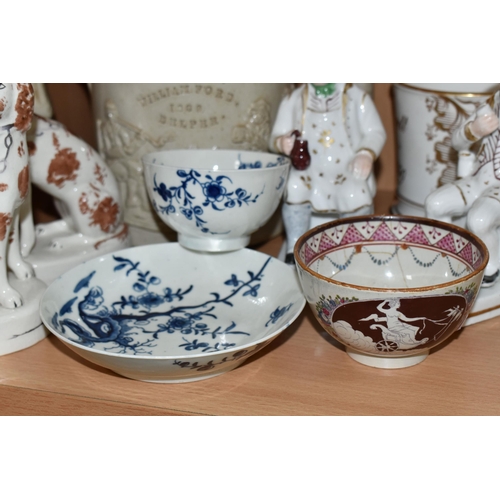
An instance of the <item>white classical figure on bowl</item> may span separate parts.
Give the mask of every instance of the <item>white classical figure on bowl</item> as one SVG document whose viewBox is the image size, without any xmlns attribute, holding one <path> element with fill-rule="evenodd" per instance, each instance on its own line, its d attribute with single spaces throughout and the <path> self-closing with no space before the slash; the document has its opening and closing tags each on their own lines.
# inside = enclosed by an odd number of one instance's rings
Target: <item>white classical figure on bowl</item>
<svg viewBox="0 0 500 500">
<path fill-rule="evenodd" d="M 452 144 L 460 153 L 459 178 L 453 182 L 440 187 L 427 196 L 425 204 L 427 216 L 434 219 L 450 222 L 462 221 L 466 227 L 484 241 L 490 254 L 483 281 L 483 287 L 488 287 L 495 284 L 500 274 L 499 270 L 500 260 L 498 227 L 500 227 L 500 131 L 499 127 L 500 105 L 500 91 L 493 96 L 490 102 L 480 107 L 463 126 L 457 129 L 452 136 Z M 480 146 L 477 154 L 469 150 L 476 142 Z"/>
<path fill-rule="evenodd" d="M 295 167 L 291 169 L 286 188 L 282 213 L 287 237 L 286 252 L 286 261 L 293 264 L 293 248 L 299 236 L 310 228 L 328 220 L 347 216 L 373 213 L 373 199 L 376 189 L 373 165 L 386 141 L 386 133 L 370 95 L 356 85 L 340 83 L 316 84 L 307 83 L 300 86 L 282 100 L 270 138 L 270 150 L 290 156 Z M 308 154 L 304 151 L 298 160 L 294 150 L 300 142 L 307 141 Z"/>
<path fill-rule="evenodd" d="M 29 197 L 30 179 L 26 133 L 31 124 L 33 114 L 34 96 L 32 84 L 26 83 L 1 83 L 0 88 L 0 355 L 10 353 L 31 346 L 46 336 L 38 312 L 39 302 L 46 285 L 37 280 L 32 266 L 24 260 L 21 250 L 21 209 L 24 202 Z"/>
</svg>

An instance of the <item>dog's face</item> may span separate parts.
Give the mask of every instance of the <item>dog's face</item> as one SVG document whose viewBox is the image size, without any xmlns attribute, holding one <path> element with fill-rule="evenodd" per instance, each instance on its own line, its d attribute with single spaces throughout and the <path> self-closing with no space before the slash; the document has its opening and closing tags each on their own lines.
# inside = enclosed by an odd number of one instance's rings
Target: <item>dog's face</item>
<svg viewBox="0 0 500 500">
<path fill-rule="evenodd" d="M 25 132 L 30 128 L 33 115 L 34 101 L 34 91 L 31 83 L 0 83 L 0 125 L 13 125 L 18 131 Z"/>
</svg>

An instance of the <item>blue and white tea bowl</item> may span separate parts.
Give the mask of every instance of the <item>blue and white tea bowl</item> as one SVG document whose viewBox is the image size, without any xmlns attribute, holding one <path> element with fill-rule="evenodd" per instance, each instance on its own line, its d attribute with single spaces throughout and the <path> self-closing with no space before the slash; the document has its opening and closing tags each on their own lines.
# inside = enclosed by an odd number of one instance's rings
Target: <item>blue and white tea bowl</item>
<svg viewBox="0 0 500 500">
<path fill-rule="evenodd" d="M 251 235 L 268 221 L 276 210 L 282 197 L 290 167 L 289 158 L 269 153 L 232 150 L 209 150 L 189 149 L 156 152 L 145 155 L 142 159 L 147 190 L 154 209 L 162 220 L 178 233 L 178 240 L 181 245 L 194 250 L 217 252 L 241 249 L 248 245 Z"/>
<path fill-rule="evenodd" d="M 249 249 L 214 254 L 194 252 L 175 242 L 131 248 L 88 261 L 65 273 L 50 285 L 42 298 L 40 308 L 42 319 L 47 328 L 70 348 L 85 359 L 129 378 L 152 382 L 188 382 L 213 377 L 233 369 L 271 342 L 297 318 L 306 304 L 294 270 L 277 259 Z"/>
<path fill-rule="evenodd" d="M 295 256 L 299 279 L 306 298 L 319 323 L 331 336 L 344 345 L 348 354 L 357 361 L 366 365 L 383 368 L 400 368 L 414 365 L 426 359 L 430 349 L 438 345 L 463 326 L 477 296 L 488 259 L 488 252 L 483 242 L 473 234 L 457 226 L 424 218 L 407 216 L 365 216 L 341 219 L 311 229 L 298 240 L 295 247 Z"/>
</svg>

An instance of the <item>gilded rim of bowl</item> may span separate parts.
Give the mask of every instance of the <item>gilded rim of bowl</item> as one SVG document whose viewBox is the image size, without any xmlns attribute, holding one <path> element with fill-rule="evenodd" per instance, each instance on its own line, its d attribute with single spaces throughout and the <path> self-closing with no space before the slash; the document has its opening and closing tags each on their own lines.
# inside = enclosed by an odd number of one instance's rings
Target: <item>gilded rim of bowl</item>
<svg viewBox="0 0 500 500">
<path fill-rule="evenodd" d="M 294 248 L 294 255 L 296 264 L 305 272 L 325 282 L 339 286 L 367 292 L 398 293 L 416 293 L 442 289 L 457 285 L 473 278 L 484 271 L 489 259 L 489 253 L 486 246 L 483 241 L 468 230 L 452 224 L 423 217 L 402 215 L 369 215 L 367 216 L 362 216 L 342 218 L 314 227 L 302 235 L 297 241 Z M 469 274 L 461 278 L 439 284 L 422 287 L 406 288 L 387 288 L 366 286 L 346 283 L 324 276 L 309 268 L 302 260 L 299 255 L 299 250 L 305 243 L 309 239 L 315 235 L 335 226 L 355 223 L 364 221 L 386 221 L 405 222 L 433 226 L 453 232 L 467 239 L 477 247 L 481 252 L 483 256 L 483 261 L 480 267 L 474 270 Z"/>
</svg>

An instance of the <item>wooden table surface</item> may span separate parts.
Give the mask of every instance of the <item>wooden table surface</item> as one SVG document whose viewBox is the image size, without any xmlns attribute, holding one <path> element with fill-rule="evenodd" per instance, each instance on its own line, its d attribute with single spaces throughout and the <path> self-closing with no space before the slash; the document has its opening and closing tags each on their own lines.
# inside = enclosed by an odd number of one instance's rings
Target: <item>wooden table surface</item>
<svg viewBox="0 0 500 500">
<path fill-rule="evenodd" d="M 32 347 L 0 358 L 0 415 L 500 415 L 500 317 L 466 327 L 431 352 L 425 361 L 414 367 L 397 370 L 383 370 L 364 366 L 352 360 L 337 343 L 323 332 L 307 305 L 299 319 L 269 345 L 235 370 L 209 380 L 180 384 L 156 384 L 130 380 L 83 360 L 52 335 Z M 278 237 L 260 246 L 259 251 L 277 256 L 282 239 Z"/>
</svg>

